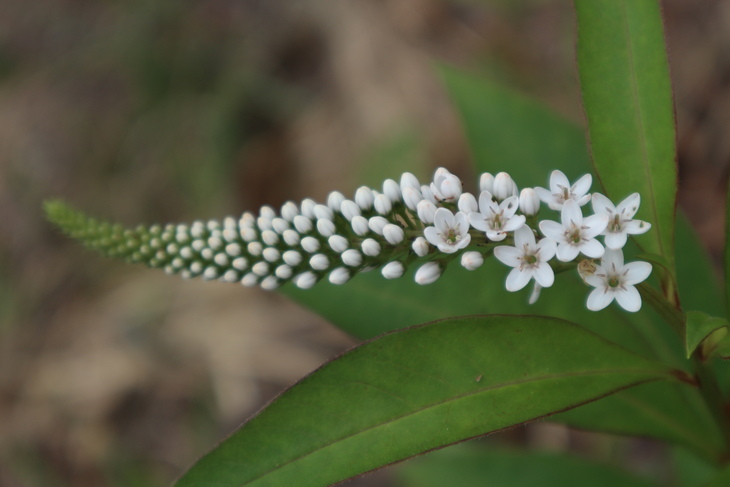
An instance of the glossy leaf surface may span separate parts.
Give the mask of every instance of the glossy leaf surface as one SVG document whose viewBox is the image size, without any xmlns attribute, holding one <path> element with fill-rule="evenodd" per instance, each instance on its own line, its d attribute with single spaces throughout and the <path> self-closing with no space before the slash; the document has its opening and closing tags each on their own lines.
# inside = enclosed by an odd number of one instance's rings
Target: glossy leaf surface
<svg viewBox="0 0 730 487">
<path fill-rule="evenodd" d="M 274 486 L 325 486 L 435 448 L 495 431 L 575 406 L 638 383 L 673 377 L 671 371 L 661 364 L 641 358 L 567 321 L 537 317 L 491 316 L 452 319 L 395 332 L 355 348 L 297 383 L 200 461 L 175 485 L 182 487 L 263 485 Z"/>
</svg>

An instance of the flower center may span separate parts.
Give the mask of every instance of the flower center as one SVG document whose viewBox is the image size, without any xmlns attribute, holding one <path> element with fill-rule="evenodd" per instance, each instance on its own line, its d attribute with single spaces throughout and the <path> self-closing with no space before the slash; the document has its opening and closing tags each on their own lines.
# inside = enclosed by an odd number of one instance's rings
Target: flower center
<svg viewBox="0 0 730 487">
<path fill-rule="evenodd" d="M 576 244 L 580 243 L 582 239 L 580 228 L 575 227 L 568 235 L 568 240 L 573 243 Z"/>
<path fill-rule="evenodd" d="M 457 228 L 450 228 L 443 234 L 444 240 L 448 243 L 453 244 L 457 242 L 461 239 L 461 235 L 457 232 Z"/>
<path fill-rule="evenodd" d="M 621 230 L 621 215 L 617 214 L 615 214 L 611 222 L 609 224 L 609 231 L 614 232 L 620 232 Z"/>
<path fill-rule="evenodd" d="M 538 259 L 537 258 L 534 254 L 527 254 L 529 255 L 525 255 L 524 260 L 525 263 L 529 265 L 533 265 L 536 264 Z"/>
<path fill-rule="evenodd" d="M 568 201 L 566 200 L 570 199 L 570 192 L 569 188 L 565 187 L 562 190 L 562 195 L 563 201 Z"/>
<path fill-rule="evenodd" d="M 620 281 L 618 277 L 619 276 L 613 276 L 609 277 L 608 282 L 608 286 L 612 288 L 616 288 L 620 286 Z"/>
</svg>

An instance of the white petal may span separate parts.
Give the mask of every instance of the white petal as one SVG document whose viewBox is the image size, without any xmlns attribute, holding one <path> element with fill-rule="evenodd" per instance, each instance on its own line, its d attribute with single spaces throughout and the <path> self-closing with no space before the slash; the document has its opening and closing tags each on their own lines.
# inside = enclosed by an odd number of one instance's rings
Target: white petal
<svg viewBox="0 0 730 487">
<path fill-rule="evenodd" d="M 576 200 L 578 202 L 579 206 L 583 206 L 589 202 L 592 198 L 591 194 L 587 194 L 581 197 Z"/>
<path fill-rule="evenodd" d="M 610 292 L 606 292 L 605 288 L 597 288 L 592 291 L 587 300 L 587 309 L 594 311 L 598 311 L 603 309 L 609 305 L 614 299 L 614 294 Z"/>
<path fill-rule="evenodd" d="M 634 193 L 618 204 L 617 212 L 623 213 L 623 217 L 629 219 L 633 217 L 636 213 L 640 205 L 640 193 Z"/>
<path fill-rule="evenodd" d="M 624 267 L 625 274 L 624 283 L 630 286 L 641 282 L 648 278 L 652 270 L 652 266 L 650 263 L 641 261 L 627 263 Z"/>
<path fill-rule="evenodd" d="M 578 255 L 579 251 L 578 247 L 566 243 L 562 243 L 558 245 L 556 253 L 558 260 L 565 262 L 573 261 Z"/>
<path fill-rule="evenodd" d="M 622 232 L 611 232 L 606 234 L 604 240 L 607 248 L 612 249 L 620 249 L 624 247 L 627 241 L 627 237 L 626 233 Z"/>
<path fill-rule="evenodd" d="M 503 216 L 506 218 L 511 218 L 516 212 L 518 208 L 519 204 L 519 198 L 516 196 L 509 196 L 500 204 L 498 208 L 503 211 Z"/>
<path fill-rule="evenodd" d="M 514 232 L 514 237 L 515 247 L 521 249 L 526 245 L 532 250 L 536 245 L 534 236 L 533 232 L 530 228 L 526 226 L 522 226 Z"/>
<path fill-rule="evenodd" d="M 479 198 L 479 209 L 481 213 L 486 215 L 488 213 L 492 203 L 492 194 L 488 191 L 481 191 Z"/>
<path fill-rule="evenodd" d="M 537 282 L 535 282 L 532 293 L 531 294 L 528 301 L 528 304 L 532 305 L 533 304 L 537 301 L 540 295 L 542 288 Z"/>
<path fill-rule="evenodd" d="M 547 262 L 554 257 L 556 252 L 557 247 L 556 242 L 548 238 L 546 238 L 541 240 L 537 243 L 537 247 L 539 252 L 539 256 L 540 260 Z"/>
<path fill-rule="evenodd" d="M 578 226 L 581 226 L 583 222 L 583 218 L 581 210 L 579 205 L 576 201 L 572 200 L 567 200 L 564 204 L 561 213 L 561 220 L 564 226 L 568 227 L 567 226 L 571 224 L 574 224 Z"/>
<path fill-rule="evenodd" d="M 570 186 L 569 180 L 565 174 L 559 170 L 555 170 L 551 173 L 550 180 L 550 189 L 552 193 L 562 193 L 562 188 L 569 188 Z"/>
<path fill-rule="evenodd" d="M 525 287 L 532 277 L 530 272 L 522 271 L 515 267 L 509 274 L 506 280 L 506 290 L 513 292 L 523 289 Z"/>
<path fill-rule="evenodd" d="M 584 174 L 571 188 L 571 193 L 575 195 L 576 199 L 581 199 L 589 190 L 591 186 L 592 182 L 592 176 L 589 174 Z"/>
<path fill-rule="evenodd" d="M 593 210 L 595 214 L 601 214 L 605 213 L 609 214 L 614 213 L 616 209 L 612 202 L 604 195 L 600 193 L 594 193 L 592 199 L 592 204 Z"/>
<path fill-rule="evenodd" d="M 540 187 L 535 187 L 534 189 L 538 196 L 540 200 L 546 203 L 548 203 L 555 199 L 554 198 L 553 194 L 547 189 Z"/>
<path fill-rule="evenodd" d="M 608 214 L 599 214 L 597 215 L 591 215 L 584 219 L 582 224 L 583 228 L 582 235 L 587 238 L 591 238 L 597 236 L 606 229 L 608 224 L 609 220 Z"/>
<path fill-rule="evenodd" d="M 443 231 L 449 228 L 453 227 L 455 222 L 453 213 L 449 210 L 445 208 L 438 208 L 434 215 L 434 224 L 437 229 Z"/>
<path fill-rule="evenodd" d="M 494 249 L 494 255 L 498 260 L 507 265 L 511 267 L 515 267 L 519 266 L 521 262 L 521 258 L 524 255 L 522 251 L 515 247 L 509 246 L 499 246 Z"/>
<path fill-rule="evenodd" d="M 522 228 L 527 218 L 523 215 L 515 215 L 508 220 L 502 227 L 501 231 L 506 232 L 512 231 Z"/>
<path fill-rule="evenodd" d="M 603 246 L 595 239 L 589 239 L 589 240 L 582 242 L 580 246 L 580 252 L 581 252 L 588 257 L 593 258 L 599 258 L 603 256 L 605 250 Z"/>
<path fill-rule="evenodd" d="M 476 198 L 470 193 L 464 193 L 459 197 L 458 206 L 460 211 L 468 214 L 469 213 L 478 211 L 478 204 Z"/>
<path fill-rule="evenodd" d="M 469 214 L 469 221 L 472 227 L 476 229 L 481 231 L 486 232 L 489 228 L 482 213 L 473 212 Z"/>
<path fill-rule="evenodd" d="M 534 277 L 537 283 L 538 283 L 543 287 L 550 287 L 554 282 L 554 273 L 550 265 L 545 262 L 541 262 L 534 270 Z"/>
<path fill-rule="evenodd" d="M 459 235 L 463 238 L 468 234 L 469 226 L 468 218 L 466 214 L 460 211 L 455 216 L 455 226 L 457 226 L 459 230 Z"/>
<path fill-rule="evenodd" d="M 623 223 L 623 229 L 627 234 L 631 234 L 633 235 L 638 234 L 642 234 L 648 231 L 651 227 L 650 223 L 639 220 L 631 220 Z"/>
<path fill-rule="evenodd" d="M 624 262 L 623 252 L 620 250 L 608 249 L 602 257 L 602 267 L 607 270 L 615 269 L 618 271 L 623 268 Z"/>
<path fill-rule="evenodd" d="M 428 242 L 435 246 L 437 246 L 443 243 L 443 239 L 439 236 L 439 232 L 434 226 L 430 226 L 424 229 L 424 236 Z"/>
<path fill-rule="evenodd" d="M 463 236 L 462 236 L 461 240 L 458 241 L 454 246 L 456 250 L 460 250 L 464 248 L 469 245 L 471 239 L 471 235 L 467 234 Z"/>
<path fill-rule="evenodd" d="M 563 242 L 565 239 L 564 233 L 565 229 L 563 226 L 556 222 L 549 220 L 544 220 L 539 222 L 539 227 L 542 233 L 548 238 L 554 241 L 559 242 Z"/>
<path fill-rule="evenodd" d="M 487 229 L 486 234 L 488 239 L 495 242 L 504 240 L 507 236 L 506 232 L 502 231 L 496 231 L 491 229 Z"/>
<path fill-rule="evenodd" d="M 605 288 L 606 284 L 604 278 L 598 276 L 598 275 L 594 274 L 592 275 L 588 275 L 584 277 L 586 283 L 590 285 L 591 286 L 598 288 Z"/>
<path fill-rule="evenodd" d="M 616 293 L 616 299 L 619 305 L 627 311 L 632 312 L 638 311 L 641 307 L 642 302 L 640 294 L 634 286 L 628 285 L 625 289 Z"/>
</svg>

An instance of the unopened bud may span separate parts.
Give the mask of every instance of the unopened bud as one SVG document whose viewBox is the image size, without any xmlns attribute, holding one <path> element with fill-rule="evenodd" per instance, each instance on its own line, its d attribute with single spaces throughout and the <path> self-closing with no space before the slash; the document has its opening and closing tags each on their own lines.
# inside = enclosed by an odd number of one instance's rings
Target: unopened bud
<svg viewBox="0 0 730 487">
<path fill-rule="evenodd" d="M 394 261 L 387 264 L 382 268 L 381 273 L 385 279 L 395 279 L 400 277 L 404 274 L 405 269 L 402 263 L 397 261 Z"/>
<path fill-rule="evenodd" d="M 480 267 L 484 263 L 484 259 L 481 253 L 476 251 L 469 251 L 462 254 L 461 259 L 461 265 L 468 270 L 474 270 Z"/>
<path fill-rule="evenodd" d="M 417 284 L 424 285 L 430 284 L 436 281 L 440 277 L 442 272 L 439 264 L 435 262 L 427 262 L 420 267 L 417 271 L 415 276 L 415 280 Z"/>
<path fill-rule="evenodd" d="M 510 175 L 505 172 L 500 172 L 495 176 L 492 195 L 499 201 L 501 201 L 511 196 L 517 196 L 516 185 Z"/>
<path fill-rule="evenodd" d="M 467 215 L 472 212 L 478 212 L 478 204 L 476 198 L 470 193 L 464 193 L 459 197 L 458 206 L 459 210 Z"/>
<path fill-rule="evenodd" d="M 537 194 L 533 188 L 525 188 L 520 192 L 519 201 L 519 207 L 522 213 L 527 216 L 533 216 L 537 214 L 540 208 L 540 200 Z"/>
<path fill-rule="evenodd" d="M 423 237 L 417 237 L 413 242 L 412 247 L 413 251 L 417 256 L 422 257 L 428 254 L 430 250 L 429 242 Z"/>
</svg>

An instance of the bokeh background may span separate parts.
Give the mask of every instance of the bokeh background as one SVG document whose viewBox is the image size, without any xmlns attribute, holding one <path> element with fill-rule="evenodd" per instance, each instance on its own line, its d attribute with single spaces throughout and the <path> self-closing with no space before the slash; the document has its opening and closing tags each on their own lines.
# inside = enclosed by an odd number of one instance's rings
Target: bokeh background
<svg viewBox="0 0 730 487">
<path fill-rule="evenodd" d="M 319 318 L 274 294 L 227 284 L 188 281 L 102 259 L 66 239 L 43 220 L 42 200 L 60 197 L 89 212 L 131 225 L 209 219 L 308 196 L 322 201 L 333 188 L 350 195 L 359 184 L 372 184 L 410 168 L 425 178 L 439 165 L 467 177 L 470 160 L 458 120 L 440 83 L 435 66 L 445 63 L 467 68 L 535 96 L 570 119 L 583 123 L 574 63 L 574 21 L 571 2 L 560 0 L 202 0 L 104 0 L 0 0 L 0 486 L 163 486 L 282 389 L 355 342 Z M 722 250 L 724 194 L 730 157 L 730 4 L 723 0 L 663 1 L 677 109 L 681 204 L 717 261 Z M 540 423 L 508 433 L 502 440 L 554 448 L 606 448 L 604 443 Z M 641 457 L 650 466 L 654 448 L 641 443 L 621 450 L 642 468 Z M 363 479 L 352 485 L 390 485 L 388 470 Z"/>
</svg>

